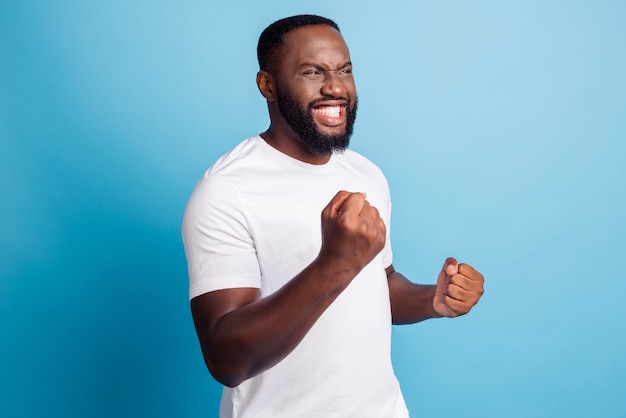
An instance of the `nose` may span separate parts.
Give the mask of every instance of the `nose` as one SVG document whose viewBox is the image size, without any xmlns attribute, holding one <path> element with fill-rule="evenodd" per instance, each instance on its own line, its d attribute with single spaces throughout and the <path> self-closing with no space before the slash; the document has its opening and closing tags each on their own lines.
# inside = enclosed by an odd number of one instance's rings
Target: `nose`
<svg viewBox="0 0 626 418">
<path fill-rule="evenodd" d="M 323 84 L 321 89 L 321 93 L 326 96 L 339 97 L 346 97 L 347 88 L 345 84 L 346 80 L 342 80 L 335 71 L 326 71 L 324 74 Z"/>
</svg>

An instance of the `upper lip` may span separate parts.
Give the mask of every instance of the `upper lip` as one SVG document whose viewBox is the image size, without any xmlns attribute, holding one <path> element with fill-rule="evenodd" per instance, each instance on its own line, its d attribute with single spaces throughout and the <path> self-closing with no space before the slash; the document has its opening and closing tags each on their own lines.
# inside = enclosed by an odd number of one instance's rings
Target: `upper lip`
<svg viewBox="0 0 626 418">
<path fill-rule="evenodd" d="M 319 99 L 313 102 L 311 107 L 332 106 L 347 106 L 348 101 L 345 99 Z"/>
</svg>

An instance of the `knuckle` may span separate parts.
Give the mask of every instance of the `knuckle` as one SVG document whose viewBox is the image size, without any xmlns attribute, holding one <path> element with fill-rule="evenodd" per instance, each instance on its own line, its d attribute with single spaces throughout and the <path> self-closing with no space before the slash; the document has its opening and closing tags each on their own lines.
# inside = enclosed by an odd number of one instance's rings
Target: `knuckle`
<svg viewBox="0 0 626 418">
<path fill-rule="evenodd" d="M 340 230 L 345 231 L 351 231 L 355 229 L 354 224 L 354 222 L 346 217 L 341 217 L 341 218 L 337 220 L 337 226 Z"/>
<path fill-rule="evenodd" d="M 383 219 L 380 219 L 379 224 L 379 228 L 383 236 L 386 236 L 386 232 L 387 232 L 386 226 L 382 220 Z"/>
</svg>

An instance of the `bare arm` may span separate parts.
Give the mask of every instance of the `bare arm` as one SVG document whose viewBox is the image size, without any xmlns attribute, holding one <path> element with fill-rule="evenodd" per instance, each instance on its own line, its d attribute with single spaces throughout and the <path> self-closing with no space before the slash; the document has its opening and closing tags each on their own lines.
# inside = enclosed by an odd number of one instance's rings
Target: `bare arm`
<svg viewBox="0 0 626 418">
<path fill-rule="evenodd" d="M 392 313 L 392 320 L 394 324 L 406 324 L 419 322 L 426 319 L 441 317 L 454 317 L 463 315 L 469 312 L 476 304 L 484 292 L 483 286 L 484 278 L 480 273 L 467 264 L 458 264 L 454 258 L 448 258 L 439 274 L 436 285 L 419 285 L 411 282 L 391 266 L 386 269 L 388 280 Z"/>
<path fill-rule="evenodd" d="M 213 376 L 223 384 L 233 387 L 275 365 L 294 349 L 326 309 L 347 286 L 363 267 L 369 263 L 384 247 L 386 228 L 376 209 L 369 204 L 362 193 L 339 192 L 322 212 L 322 247 L 318 256 L 312 263 L 280 289 L 267 297 L 261 298 L 259 289 L 228 289 L 211 292 L 192 299 L 191 304 L 192 313 L 206 364 Z"/>
<path fill-rule="evenodd" d="M 419 322 L 431 318 L 442 317 L 434 310 L 432 302 L 435 296 L 436 285 L 421 285 L 410 282 L 406 277 L 399 273 L 391 266 L 386 269 L 390 293 L 390 298 L 392 313 L 392 320 L 394 324 L 406 324 Z"/>
</svg>

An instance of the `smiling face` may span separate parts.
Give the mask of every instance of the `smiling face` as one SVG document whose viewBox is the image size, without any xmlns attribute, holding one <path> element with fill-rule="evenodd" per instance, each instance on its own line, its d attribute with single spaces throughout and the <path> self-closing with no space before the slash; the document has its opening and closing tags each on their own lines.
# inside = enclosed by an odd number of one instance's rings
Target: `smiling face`
<svg viewBox="0 0 626 418">
<path fill-rule="evenodd" d="M 348 48 L 339 32 L 330 26 L 322 25 L 300 27 L 284 35 L 284 45 L 278 53 L 280 57 L 273 72 L 276 80 L 276 105 L 287 131 L 313 155 L 329 155 L 334 151 L 340 151 L 347 148 L 356 116 L 357 100 L 356 91 Z"/>
<path fill-rule="evenodd" d="M 336 151 L 344 151 L 348 146 L 353 130 L 353 125 L 356 117 L 357 103 L 346 102 L 346 105 L 329 105 L 326 99 L 310 102 L 305 108 L 291 95 L 277 88 L 277 106 L 283 118 L 293 132 L 295 137 L 306 147 L 309 152 L 317 156 L 326 156 Z M 335 132 L 325 133 L 326 128 L 336 128 Z"/>
</svg>

